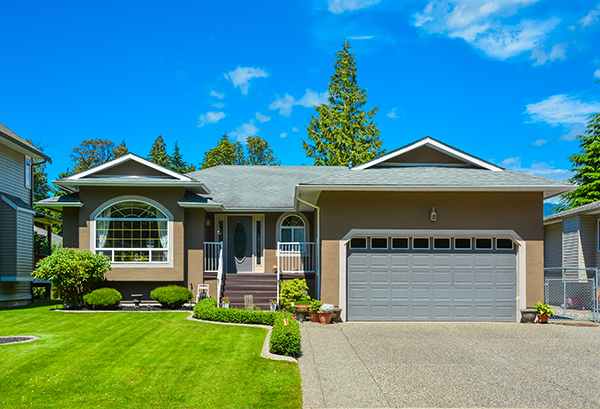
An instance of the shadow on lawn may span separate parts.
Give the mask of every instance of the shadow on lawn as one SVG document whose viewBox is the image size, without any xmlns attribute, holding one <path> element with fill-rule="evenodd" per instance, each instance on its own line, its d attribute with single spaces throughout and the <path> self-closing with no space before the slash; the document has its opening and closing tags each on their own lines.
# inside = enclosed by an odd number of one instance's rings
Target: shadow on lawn
<svg viewBox="0 0 600 409">
<path fill-rule="evenodd" d="M 23 305 L 19 306 L 7 307 L 0 307 L 0 311 L 13 310 L 22 310 L 41 307 L 44 306 L 49 306 L 53 308 L 59 308 L 59 306 L 62 306 L 62 300 L 34 300 L 32 304 Z"/>
</svg>

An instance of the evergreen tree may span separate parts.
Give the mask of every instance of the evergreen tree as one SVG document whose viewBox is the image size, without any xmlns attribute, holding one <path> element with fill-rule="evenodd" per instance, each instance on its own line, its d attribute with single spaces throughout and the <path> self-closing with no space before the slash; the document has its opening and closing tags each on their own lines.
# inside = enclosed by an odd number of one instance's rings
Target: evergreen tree
<svg viewBox="0 0 600 409">
<path fill-rule="evenodd" d="M 276 166 L 281 164 L 281 162 L 278 158 L 274 156 L 273 150 L 269 146 L 268 142 L 259 136 L 253 137 L 251 136 L 247 138 L 247 148 L 248 152 L 246 164 L 255 165 Z"/>
<path fill-rule="evenodd" d="M 589 117 L 588 124 L 583 134 L 576 137 L 580 142 L 581 152 L 568 157 L 574 168 L 570 170 L 575 175 L 568 181 L 578 185 L 576 190 L 561 195 L 559 205 L 555 206 L 555 210 L 560 211 L 566 210 L 600 200 L 600 113 L 596 113 Z"/>
<path fill-rule="evenodd" d="M 171 159 L 166 150 L 166 145 L 161 135 L 159 135 L 154 142 L 148 156 L 149 161 L 169 169 L 171 164 Z"/>
<path fill-rule="evenodd" d="M 345 39 L 340 52 L 336 53 L 337 59 L 334 64 L 335 72 L 328 84 L 328 104 L 321 104 L 315 107 L 317 111 L 317 116 L 312 116 L 307 128 L 309 141 L 303 140 L 303 146 L 308 157 L 313 158 L 315 166 L 356 166 L 380 156 L 385 153 L 379 136 L 380 132 L 373 120 L 373 116 L 377 113 L 378 107 L 368 111 L 362 109 L 367 103 L 366 99 L 368 94 L 357 85 L 357 64 L 354 59 L 354 54 L 350 52 L 351 45 Z"/>
<path fill-rule="evenodd" d="M 218 143 L 216 147 L 211 149 L 205 153 L 202 165 L 203 169 L 221 165 L 245 165 L 246 161 L 244 157 L 244 151 L 240 142 L 231 142 L 225 132 L 222 138 Z"/>
<path fill-rule="evenodd" d="M 176 141 L 172 157 L 171 158 L 171 163 L 169 167 L 172 170 L 181 174 L 192 172 L 196 170 L 196 167 L 193 165 L 189 165 L 185 162 L 178 146 L 178 142 Z"/>
</svg>

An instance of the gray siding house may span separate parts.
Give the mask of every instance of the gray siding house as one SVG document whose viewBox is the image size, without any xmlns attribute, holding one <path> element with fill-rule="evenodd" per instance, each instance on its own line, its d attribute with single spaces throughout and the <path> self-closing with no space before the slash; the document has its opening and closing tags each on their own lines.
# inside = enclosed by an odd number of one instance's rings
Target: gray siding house
<svg viewBox="0 0 600 409">
<path fill-rule="evenodd" d="M 556 267 L 577 268 L 587 268 L 600 267 L 600 246 L 599 239 L 600 201 L 554 214 L 544 218 L 544 268 Z M 547 276 L 561 275 L 560 270 L 546 272 Z M 570 272 L 580 276 L 576 278 L 585 278 L 587 274 L 582 271 L 578 273 Z"/>
<path fill-rule="evenodd" d="M 33 232 L 35 213 L 33 209 L 33 172 L 32 165 L 34 160 L 43 160 L 51 162 L 50 158 L 0 123 L 0 306 L 14 305 L 31 301 L 32 297 L 31 293 L 33 262 Z"/>
</svg>

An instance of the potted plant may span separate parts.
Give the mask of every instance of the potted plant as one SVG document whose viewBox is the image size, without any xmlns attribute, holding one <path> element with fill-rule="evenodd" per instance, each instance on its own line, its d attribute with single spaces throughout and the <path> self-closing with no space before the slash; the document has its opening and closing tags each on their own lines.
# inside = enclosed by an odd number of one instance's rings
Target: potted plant
<svg viewBox="0 0 600 409">
<path fill-rule="evenodd" d="M 314 322 L 319 322 L 319 317 L 318 313 L 320 309 L 323 304 L 321 301 L 317 300 L 312 300 L 314 301 L 311 301 L 309 309 L 310 309 L 311 315 L 311 320 Z"/>
<path fill-rule="evenodd" d="M 230 301 L 229 301 L 228 297 L 224 297 L 222 300 L 222 307 L 225 308 L 229 308 Z"/>
<path fill-rule="evenodd" d="M 277 304 L 276 300 L 271 299 L 269 302 L 270 302 L 270 311 L 276 311 L 277 309 Z"/>
<path fill-rule="evenodd" d="M 541 323 L 548 323 L 548 318 L 554 316 L 554 312 L 553 311 L 549 306 L 550 305 L 545 305 L 538 301 L 538 303 L 533 307 L 537 310 L 538 316 L 538 322 Z"/>
<path fill-rule="evenodd" d="M 320 323 L 323 324 L 329 324 L 331 321 L 332 316 L 334 309 L 334 305 L 332 304 L 322 304 L 318 312 L 318 318 Z"/>
</svg>

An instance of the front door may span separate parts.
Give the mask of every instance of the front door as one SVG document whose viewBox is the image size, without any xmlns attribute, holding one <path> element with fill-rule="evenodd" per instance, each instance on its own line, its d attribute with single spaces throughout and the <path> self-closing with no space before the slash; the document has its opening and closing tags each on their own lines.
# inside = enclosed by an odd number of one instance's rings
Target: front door
<svg viewBox="0 0 600 409">
<path fill-rule="evenodd" d="M 253 272 L 252 241 L 252 216 L 229 216 L 227 220 L 227 273 Z"/>
</svg>

